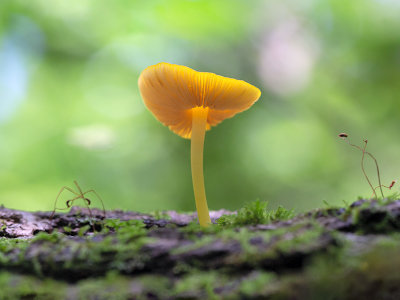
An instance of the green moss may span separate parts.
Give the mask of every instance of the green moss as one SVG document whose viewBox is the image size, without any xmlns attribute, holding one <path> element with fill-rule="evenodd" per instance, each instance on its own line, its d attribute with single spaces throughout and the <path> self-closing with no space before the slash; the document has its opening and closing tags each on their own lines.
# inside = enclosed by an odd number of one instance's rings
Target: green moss
<svg viewBox="0 0 400 300">
<path fill-rule="evenodd" d="M 64 226 L 63 229 L 64 233 L 69 234 L 72 232 L 72 228 L 68 226 Z"/>
<path fill-rule="evenodd" d="M 139 221 L 114 221 L 112 229 L 114 232 L 100 233 L 90 236 L 82 236 L 78 239 L 64 235 L 58 232 L 53 232 L 52 234 L 40 233 L 30 240 L 12 239 L 0 238 L 0 267 L 7 268 L 19 267 L 27 270 L 39 276 L 57 274 L 57 276 L 72 276 L 72 274 L 89 274 L 104 273 L 104 270 L 111 269 L 117 270 L 121 272 L 129 272 L 133 270 L 141 269 L 145 263 L 149 260 L 148 255 L 139 250 L 145 245 L 152 242 L 152 239 L 147 237 L 147 231 L 144 227 L 143 223 Z"/>
<path fill-rule="evenodd" d="M 40 241 L 48 241 L 53 243 L 57 243 L 58 242 L 65 237 L 64 235 L 56 231 L 51 233 L 42 232 L 38 233 L 35 237 L 30 240 L 30 243 L 32 243 Z"/>
<path fill-rule="evenodd" d="M 126 241 L 133 238 L 142 237 L 146 235 L 148 231 L 146 230 L 145 225 L 141 220 L 134 220 L 122 221 L 118 219 L 107 219 L 104 223 L 104 227 L 101 234 L 108 234 L 109 232 L 113 232 L 117 234 L 118 239 L 121 241 Z"/>
<path fill-rule="evenodd" d="M 79 299 L 83 300 L 98 299 L 116 300 L 135 299 L 148 299 L 148 295 L 159 295 L 163 297 L 172 293 L 171 290 L 172 286 L 169 280 L 164 277 L 155 275 L 144 275 L 132 278 L 127 276 L 122 276 L 114 272 L 109 272 L 106 276 L 82 280 L 75 284 L 69 284 L 65 282 L 48 279 L 39 279 L 35 277 L 27 275 L 21 275 L 3 271 L 0 274 L 0 299 L 5 300 L 30 299 L 50 300 L 57 299 Z"/>
<path fill-rule="evenodd" d="M 31 276 L 12 274 L 8 272 L 2 271 L 0 273 L 0 299 L 6 300 L 29 299 L 41 299 L 46 300 L 61 299 L 65 299 L 65 293 L 67 285 L 65 283 L 59 282 L 49 279 L 41 280 Z"/>
<path fill-rule="evenodd" d="M 140 220 L 134 220 L 122 221 L 118 219 L 108 219 L 104 221 L 104 226 L 103 233 L 107 233 L 111 231 L 113 232 L 117 232 L 121 233 L 124 231 L 128 230 L 132 230 L 132 231 L 145 228 L 145 224 Z"/>
<path fill-rule="evenodd" d="M 322 241 L 325 238 L 334 239 L 330 236 L 326 237 L 326 231 L 320 227 L 303 224 L 264 232 L 246 233 L 244 229 L 240 239 L 240 230 L 237 238 L 240 242 L 242 251 L 236 255 L 230 258 L 229 262 L 233 267 L 243 265 L 252 266 L 252 268 L 259 268 L 261 264 L 268 268 L 274 268 L 274 265 L 279 264 L 283 269 L 287 266 L 293 265 L 300 269 L 303 261 L 307 256 L 316 254 L 316 253 L 325 251 L 326 244 Z M 253 244 L 252 241 L 258 241 Z"/>
<path fill-rule="evenodd" d="M 271 272 L 259 271 L 254 271 L 242 280 L 238 289 L 241 298 L 254 298 L 258 295 L 266 296 L 268 294 L 268 290 L 272 291 L 271 286 L 276 285 L 277 275 Z"/>
<path fill-rule="evenodd" d="M 314 254 L 314 252 L 320 252 L 325 251 L 326 244 L 322 239 L 336 239 L 317 223 L 305 222 L 282 228 L 263 231 L 252 230 L 251 227 L 233 228 L 229 227 L 211 234 L 205 234 L 197 235 L 197 239 L 191 244 L 179 247 L 171 252 L 174 255 L 181 255 L 190 256 L 190 252 L 202 249 L 212 249 L 211 245 L 221 243 L 232 248 L 232 255 L 223 257 L 224 263 L 227 268 L 234 269 L 249 266 L 253 268 L 257 268 L 264 264 L 265 261 L 269 261 L 268 265 L 273 265 L 273 261 L 279 261 L 280 264 L 286 264 L 282 257 L 293 257 L 300 260 L 299 264 L 301 264 L 302 257 L 296 258 L 301 253 L 305 253 L 304 255 Z M 188 261 L 189 266 L 182 263 L 174 270 L 178 274 L 191 272 L 198 265 L 194 259 Z M 205 265 L 204 261 L 199 265 Z"/>
<path fill-rule="evenodd" d="M 226 284 L 227 279 L 223 276 L 217 272 L 213 271 L 207 272 L 195 272 L 184 277 L 179 280 L 176 284 L 171 294 L 172 298 L 173 299 L 177 298 L 182 299 L 214 299 L 216 300 L 221 298 L 215 293 L 215 288 Z"/>
<path fill-rule="evenodd" d="M 300 250 L 304 247 L 311 247 L 318 243 L 322 235 L 325 231 L 320 227 L 316 226 L 312 228 L 303 228 L 293 234 L 286 234 L 282 236 L 282 239 L 277 242 L 271 250 L 275 252 L 284 253 L 291 252 L 295 252 Z"/>
<path fill-rule="evenodd" d="M 153 217 L 156 220 L 170 220 L 171 218 L 169 214 L 165 211 L 155 210 L 157 211 L 150 212 L 149 215 Z"/>
<path fill-rule="evenodd" d="M 29 243 L 29 241 L 24 239 L 14 239 L 4 238 L 0 238 L 0 254 L 8 252 L 14 249 L 17 249 L 26 247 Z"/>
<path fill-rule="evenodd" d="M 343 248 L 332 248 L 326 253 L 315 257 L 308 265 L 302 273 L 283 277 L 279 284 L 280 288 L 275 293 L 273 299 L 330 299 L 334 300 L 367 299 L 375 300 L 388 299 L 400 299 L 400 287 L 397 282 L 400 282 L 400 274 L 398 271 L 400 267 L 400 239 L 398 235 L 388 238 L 382 238 L 377 244 L 362 251 L 354 249 L 349 245 Z"/>
<path fill-rule="evenodd" d="M 0 267 L 3 266 L 10 264 L 11 258 L 11 257 L 15 257 L 19 260 L 19 253 L 20 253 L 29 246 L 29 242 L 28 240 L 20 239 L 16 239 L 0 238 Z M 12 255 L 9 254 L 12 253 Z"/>
<path fill-rule="evenodd" d="M 232 226 L 234 227 L 250 225 L 268 224 L 274 221 L 286 220 L 294 216 L 293 210 L 288 210 L 280 206 L 275 210 L 267 211 L 268 203 L 269 202 L 257 200 L 252 202 L 248 203 L 235 214 L 231 215 L 225 215 L 218 219 L 217 223 L 221 226 L 226 227 Z"/>
<path fill-rule="evenodd" d="M 346 218 L 351 218 L 353 224 L 358 233 L 362 234 L 371 233 L 386 233 L 393 232 L 400 229 L 400 222 L 398 219 L 397 215 L 394 215 L 378 202 L 373 202 L 367 201 L 361 205 L 352 209 L 349 214 L 347 214 Z"/>
<path fill-rule="evenodd" d="M 269 247 L 267 252 L 254 251 L 257 246 L 251 245 L 251 249 L 243 249 L 248 255 L 243 262 L 247 263 L 253 258 L 253 270 L 249 273 L 237 267 L 238 257 L 232 257 L 232 267 L 239 272 L 233 272 L 225 268 L 206 272 L 181 263 L 175 277 L 171 274 L 124 276 L 119 273 L 132 262 L 119 258 L 115 259 L 114 271 L 105 276 L 81 280 L 74 284 L 48 279 L 41 279 L 4 272 L 0 272 L 0 299 L 64 299 L 73 295 L 74 299 L 145 299 L 149 297 L 158 298 L 183 299 L 246 299 L 250 298 L 263 299 L 360 299 L 397 299 L 400 294 L 398 284 L 400 277 L 398 270 L 400 266 L 400 234 L 394 234 L 379 240 L 372 246 L 362 250 L 351 248 L 351 243 L 343 244 L 339 247 L 327 248 L 322 252 L 313 255 L 308 264 L 295 272 L 287 273 L 276 273 L 263 270 L 263 264 L 270 259 L 274 259 L 285 253 L 299 253 L 307 247 L 315 248 L 317 239 L 327 233 L 316 225 L 302 224 L 281 229 L 262 232 L 252 232 L 249 228 L 231 229 L 210 235 L 205 235 L 202 239 L 204 245 L 218 239 L 229 241 L 234 237 L 242 244 L 249 243 L 249 239 L 260 237 Z M 84 244 L 71 249 L 75 260 L 84 261 L 95 270 L 94 262 L 100 259 L 104 264 L 104 257 L 88 260 L 88 256 L 99 255 L 100 252 L 90 247 L 102 245 L 107 252 L 114 246 L 112 240 L 105 240 L 99 244 Z M 56 243 L 62 243 L 61 247 L 71 247 L 68 239 L 55 234 L 52 238 L 59 238 Z M 51 243 L 41 236 L 34 243 Z M 20 249 L 25 249 L 24 242 L 13 241 Z M 124 245 L 120 245 L 122 253 L 128 254 Z M 10 246 L 3 243 L 3 249 L 10 250 Z M 67 267 L 74 268 L 74 263 Z"/>
<path fill-rule="evenodd" d="M 175 255 L 179 255 L 188 252 L 190 252 L 197 249 L 204 247 L 211 244 L 217 240 L 218 238 L 215 236 L 203 236 L 199 238 L 191 244 L 179 247 L 171 251 L 171 254 Z"/>
<path fill-rule="evenodd" d="M 233 216 L 224 216 L 219 223 L 202 229 L 195 221 L 182 228 L 172 225 L 166 228 L 147 229 L 143 221 L 104 220 L 102 232 L 83 233 L 79 236 L 71 236 L 56 232 L 51 234 L 41 233 L 29 240 L 0 238 L 0 268 L 36 274 L 37 278 L 0 272 L 0 286 L 14 286 L 14 292 L 6 288 L 4 293 L 0 292 L 0 299 L 65 299 L 65 294 L 78 299 L 145 299 L 149 297 L 157 298 L 202 299 L 244 299 L 248 298 L 271 299 L 358 299 L 358 293 L 362 298 L 377 299 L 371 287 L 384 291 L 385 298 L 397 299 L 400 294 L 397 284 L 400 278 L 397 271 L 400 267 L 400 234 L 391 234 L 400 228 L 397 219 L 385 206 L 389 201 L 370 200 L 345 209 L 333 208 L 320 210 L 317 220 L 307 214 L 285 223 L 275 224 L 268 226 L 254 226 L 288 218 L 294 214 L 282 208 L 268 212 L 266 203 L 258 201 L 248 204 Z M 359 235 L 327 229 L 320 224 L 337 221 L 351 224 Z M 144 251 L 143 246 L 151 246 L 154 240 L 160 248 L 161 261 L 152 261 L 148 252 Z M 172 251 L 163 249 L 164 241 L 171 233 L 175 239 L 186 241 Z M 164 261 L 164 251 L 170 251 L 165 261 L 171 269 L 164 274 L 152 274 L 159 271 L 153 265 Z M 386 238 L 381 239 L 374 235 L 359 236 L 371 232 L 385 232 Z M 76 282 L 64 282 L 45 279 L 51 277 L 61 279 L 76 280 Z"/>
<path fill-rule="evenodd" d="M 78 232 L 78 236 L 82 237 L 90 231 L 91 227 L 90 225 L 85 225 L 81 227 Z"/>
<path fill-rule="evenodd" d="M 196 239 L 201 236 L 205 234 L 215 234 L 225 229 L 215 224 L 211 224 L 210 226 L 206 227 L 201 227 L 198 223 L 197 221 L 192 221 L 186 226 L 178 228 L 179 231 L 186 234 L 186 237 L 190 239 Z"/>
<path fill-rule="evenodd" d="M 236 241 L 240 244 L 242 255 L 246 255 L 250 258 L 252 255 L 258 251 L 256 246 L 252 245 L 250 241 L 255 238 L 260 238 L 263 243 L 266 233 L 254 232 L 246 228 L 239 228 L 235 230 L 226 230 L 219 233 L 218 236 L 221 240 L 227 243 L 232 241 Z"/>
<path fill-rule="evenodd" d="M 79 282 L 77 294 L 76 298 L 80 300 L 101 299 L 110 299 L 121 300 L 130 299 L 132 292 L 129 279 L 127 277 L 119 276 L 117 274 L 110 272 L 107 276 L 100 278 L 83 280 Z M 138 286 L 137 292 L 140 292 L 140 286 Z"/>
</svg>

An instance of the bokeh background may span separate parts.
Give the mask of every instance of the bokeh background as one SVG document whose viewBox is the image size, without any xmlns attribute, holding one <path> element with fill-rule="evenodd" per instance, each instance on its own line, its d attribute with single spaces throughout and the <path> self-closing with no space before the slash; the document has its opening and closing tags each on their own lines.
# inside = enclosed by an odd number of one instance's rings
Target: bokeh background
<svg viewBox="0 0 400 300">
<path fill-rule="evenodd" d="M 363 137 L 369 139 L 368 149 L 379 159 L 384 184 L 400 176 L 400 119 L 400 2 L 396 0 L 218 0 L 126 0 L 112 1 L 82 0 L 76 1 L 54 0 L 0 0 L 0 203 L 11 209 L 50 210 L 61 186 L 72 186 L 75 179 L 86 189 L 93 188 L 103 197 L 106 207 L 144 211 L 169 209 L 194 210 L 190 168 L 190 142 L 175 135 L 159 123 L 144 106 L 137 87 L 138 76 L 145 67 L 162 61 L 186 65 L 200 71 L 207 71 L 247 81 L 262 89 L 262 97 L 251 109 L 225 121 L 207 133 L 205 148 L 205 179 L 210 209 L 235 209 L 254 199 L 268 200 L 272 207 L 283 205 L 299 212 L 316 207 L 353 201 L 359 196 L 371 197 L 371 192 L 361 173 L 360 153 L 336 137 L 339 132 L 348 132 L 352 142 L 361 145 Z M 373 163 L 367 161 L 367 169 L 376 183 Z"/>
</svg>

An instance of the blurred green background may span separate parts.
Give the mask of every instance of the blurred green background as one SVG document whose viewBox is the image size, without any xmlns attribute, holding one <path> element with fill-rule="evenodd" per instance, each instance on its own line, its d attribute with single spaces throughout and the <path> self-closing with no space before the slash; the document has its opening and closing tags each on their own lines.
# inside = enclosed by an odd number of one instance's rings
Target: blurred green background
<svg viewBox="0 0 400 300">
<path fill-rule="evenodd" d="M 137 87 L 138 76 L 145 67 L 164 61 L 247 81 L 262 89 L 262 97 L 251 109 L 222 123 L 207 133 L 205 145 L 205 181 L 210 209 L 235 209 L 256 198 L 270 201 L 272 208 L 280 204 L 298 211 L 324 206 L 323 200 L 333 204 L 356 200 L 357 196 L 370 196 L 371 192 L 361 173 L 361 154 L 336 137 L 339 132 L 348 132 L 352 142 L 361 145 L 363 137 L 369 139 L 368 149 L 379 159 L 384 184 L 399 176 L 400 130 L 400 2 L 396 0 L 292 0 L 191 0 L 107 1 L 89 0 L 70 1 L 60 0 L 0 0 L 0 203 L 10 208 L 37 210 L 51 210 L 59 189 L 76 179 L 84 189 L 94 188 L 105 200 L 106 208 L 148 211 L 169 209 L 194 210 L 190 168 L 190 142 L 175 135 L 159 123 L 144 106 Z M 374 166 L 368 161 L 368 170 L 375 181 Z M 63 199 L 71 196 L 66 192 Z"/>
</svg>

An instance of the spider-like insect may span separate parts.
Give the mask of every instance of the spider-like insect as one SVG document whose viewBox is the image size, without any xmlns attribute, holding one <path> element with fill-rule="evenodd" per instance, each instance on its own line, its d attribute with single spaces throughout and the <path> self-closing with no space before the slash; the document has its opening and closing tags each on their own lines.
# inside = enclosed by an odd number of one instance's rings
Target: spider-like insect
<svg viewBox="0 0 400 300">
<path fill-rule="evenodd" d="M 93 193 L 100 201 L 102 205 L 103 215 L 103 219 L 104 217 L 105 219 L 106 215 L 104 204 L 101 198 L 95 190 L 93 189 L 83 192 L 75 179 L 74 183 L 77 189 L 77 191 L 75 191 L 71 188 L 67 186 L 63 186 L 60 190 L 56 198 L 54 205 L 54 209 L 50 217 L 51 221 L 54 216 L 56 210 L 65 210 L 70 208 L 75 200 L 81 199 L 84 201 L 85 205 L 88 209 L 91 220 L 93 219 L 93 216 L 91 210 L 89 206 L 91 205 L 91 201 L 86 195 L 90 193 Z M 67 207 L 65 208 L 57 208 L 57 204 L 58 200 L 62 193 L 62 192 L 66 190 L 70 192 L 76 196 L 71 199 L 67 200 L 65 203 Z M 94 232 L 94 227 L 92 224 L 93 230 Z"/>
</svg>

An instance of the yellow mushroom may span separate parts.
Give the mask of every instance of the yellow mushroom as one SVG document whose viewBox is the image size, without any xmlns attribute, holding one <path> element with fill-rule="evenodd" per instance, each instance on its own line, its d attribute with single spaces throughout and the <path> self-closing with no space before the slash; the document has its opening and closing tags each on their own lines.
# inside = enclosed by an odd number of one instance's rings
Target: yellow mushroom
<svg viewBox="0 0 400 300">
<path fill-rule="evenodd" d="M 184 138 L 191 139 L 191 158 L 192 180 L 199 222 L 201 226 L 208 226 L 211 222 L 208 209 L 205 192 L 203 170 L 203 151 L 205 132 L 225 119 L 233 117 L 234 115 L 247 109 L 260 97 L 261 93 L 259 89 L 244 81 L 225 77 L 205 72 L 198 72 L 188 67 L 166 63 L 160 63 L 144 69 L 139 78 L 139 89 L 145 104 L 157 119 L 175 133 Z"/>
</svg>

